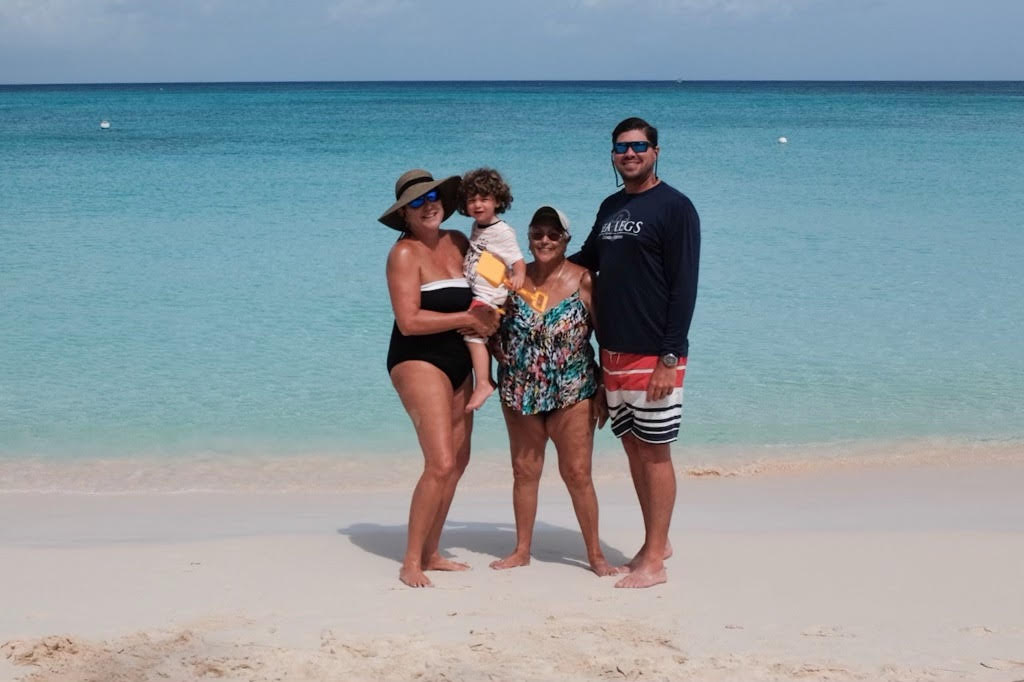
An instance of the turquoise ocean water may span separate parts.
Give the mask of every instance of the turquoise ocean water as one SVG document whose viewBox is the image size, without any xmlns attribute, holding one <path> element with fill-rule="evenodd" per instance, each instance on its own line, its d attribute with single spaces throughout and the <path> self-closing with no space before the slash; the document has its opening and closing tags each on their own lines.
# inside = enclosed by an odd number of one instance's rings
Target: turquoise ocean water
<svg viewBox="0 0 1024 682">
<path fill-rule="evenodd" d="M 690 450 L 924 439 L 1011 441 L 1024 438 L 1024 311 L 1021 274 L 1024 269 L 1024 83 L 473 83 L 370 83 L 0 86 L 0 457 L 10 460 L 185 455 L 400 454 L 416 450 L 412 429 L 388 381 L 383 363 L 392 319 L 384 279 L 384 260 L 396 234 L 375 221 L 392 200 L 394 179 L 411 166 L 449 175 L 487 164 L 504 173 L 516 199 L 507 217 L 525 242 L 525 225 L 534 207 L 551 202 L 568 213 L 579 245 L 602 198 L 616 189 L 609 161 L 609 131 L 623 117 L 640 114 L 661 129 L 660 176 L 692 197 L 703 221 L 701 287 L 692 332 L 681 447 Z M 496 398 L 478 416 L 474 449 L 497 456 L 506 446 Z M 457 215 L 446 226 L 468 230 L 469 220 Z M 604 433 L 598 447 L 616 447 Z"/>
</svg>

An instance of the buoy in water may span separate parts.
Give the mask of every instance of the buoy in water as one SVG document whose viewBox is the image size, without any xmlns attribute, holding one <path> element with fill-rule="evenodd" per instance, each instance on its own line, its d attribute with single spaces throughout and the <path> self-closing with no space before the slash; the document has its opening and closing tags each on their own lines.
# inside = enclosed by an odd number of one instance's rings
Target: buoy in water
<svg viewBox="0 0 1024 682">
<path fill-rule="evenodd" d="M 102 120 L 99 125 L 101 129 L 106 130 L 110 129 L 111 125 L 109 121 L 107 120 Z"/>
<path fill-rule="evenodd" d="M 787 137 L 783 136 L 782 136 L 777 139 L 778 144 L 786 144 L 789 142 L 788 141 Z"/>
</svg>

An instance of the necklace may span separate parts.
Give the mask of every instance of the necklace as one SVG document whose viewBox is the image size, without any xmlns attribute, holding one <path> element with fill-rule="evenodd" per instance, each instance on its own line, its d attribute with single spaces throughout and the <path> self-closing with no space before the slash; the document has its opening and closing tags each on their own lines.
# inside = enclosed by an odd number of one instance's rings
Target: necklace
<svg viewBox="0 0 1024 682">
<path fill-rule="evenodd" d="M 554 272 L 544 278 L 543 282 L 534 282 L 537 289 L 545 288 L 548 282 L 554 279 L 556 283 L 560 281 L 561 273 L 565 266 L 566 261 L 564 258 Z"/>
</svg>

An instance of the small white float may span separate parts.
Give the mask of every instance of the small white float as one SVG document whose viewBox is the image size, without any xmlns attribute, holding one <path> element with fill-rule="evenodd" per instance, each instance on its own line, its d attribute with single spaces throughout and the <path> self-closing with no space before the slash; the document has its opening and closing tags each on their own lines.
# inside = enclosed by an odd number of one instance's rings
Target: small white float
<svg viewBox="0 0 1024 682">
<path fill-rule="evenodd" d="M 99 125 L 101 129 L 106 130 L 110 129 L 111 127 L 111 123 L 107 120 L 102 120 Z"/>
<path fill-rule="evenodd" d="M 784 136 L 780 136 L 776 141 L 780 144 L 786 144 L 788 143 L 788 139 Z"/>
</svg>

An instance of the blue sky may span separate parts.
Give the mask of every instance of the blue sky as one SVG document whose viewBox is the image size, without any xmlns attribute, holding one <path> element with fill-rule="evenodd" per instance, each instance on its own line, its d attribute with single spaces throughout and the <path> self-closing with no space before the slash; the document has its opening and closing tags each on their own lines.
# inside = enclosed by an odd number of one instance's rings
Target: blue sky
<svg viewBox="0 0 1024 682">
<path fill-rule="evenodd" d="M 507 0 L 501 3 L 484 0 L 157 0 L 0 0 L 0 83 L 119 82 L 273 80 L 592 79 L 1024 79 L 1024 0 Z"/>
</svg>

